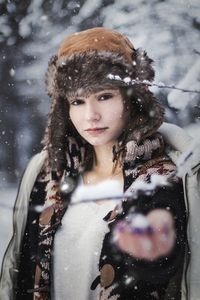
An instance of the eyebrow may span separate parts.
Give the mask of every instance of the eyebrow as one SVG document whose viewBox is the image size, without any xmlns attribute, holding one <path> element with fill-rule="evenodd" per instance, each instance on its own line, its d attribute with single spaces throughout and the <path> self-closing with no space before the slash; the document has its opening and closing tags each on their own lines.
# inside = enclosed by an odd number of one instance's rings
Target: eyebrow
<svg viewBox="0 0 200 300">
<path fill-rule="evenodd" d="M 77 99 L 82 100 L 83 100 L 89 96 L 89 95 L 93 94 L 92 93 L 88 93 L 88 96 L 81 95 L 80 96 L 74 93 L 73 94 L 69 94 L 67 97 L 68 101 L 71 102 Z M 94 96 L 95 94 L 95 97 L 97 97 L 102 94 L 111 94 L 116 92 L 118 95 L 119 91 L 116 89 L 104 89 L 106 90 L 101 90 L 97 92 L 93 92 Z"/>
<path fill-rule="evenodd" d="M 120 92 L 116 90 L 112 90 L 108 89 L 107 90 L 103 90 L 96 93 L 93 93 L 97 96 L 98 96 L 102 94 L 116 94 L 114 93 L 118 94 Z"/>
</svg>

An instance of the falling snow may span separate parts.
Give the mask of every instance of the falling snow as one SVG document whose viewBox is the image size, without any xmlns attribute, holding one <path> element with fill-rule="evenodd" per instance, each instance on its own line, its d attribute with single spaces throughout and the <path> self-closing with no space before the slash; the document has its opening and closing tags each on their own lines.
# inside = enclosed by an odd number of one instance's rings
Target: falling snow
<svg viewBox="0 0 200 300">
<path fill-rule="evenodd" d="M 4 154 L 0 148 L 1 161 L 3 162 L 8 149 L 12 146 L 17 158 L 17 164 L 12 171 L 16 178 L 15 185 L 10 185 L 6 170 L 0 169 L 1 180 L 0 215 L 1 222 L 0 235 L 1 246 L 0 251 L 0 262 L 12 233 L 12 209 L 17 191 L 16 183 L 18 183 L 25 165 L 30 157 L 30 145 L 34 137 L 39 131 L 32 130 L 46 117 L 50 104 L 45 93 L 44 82 L 44 76 L 48 60 L 55 52 L 62 39 L 67 35 L 83 27 L 102 26 L 118 30 L 128 36 L 136 48 L 142 47 L 147 50 L 149 56 L 154 58 L 154 65 L 157 73 L 155 79 L 161 87 L 167 84 L 174 84 L 180 88 L 199 89 L 200 76 L 199 44 L 199 0 L 188 1 L 184 0 L 180 2 L 171 0 L 164 1 L 120 0 L 110 1 L 106 7 L 102 9 L 102 1 L 86 0 L 82 6 L 79 1 L 68 1 L 66 10 L 61 8 L 55 1 L 51 14 L 45 13 L 42 6 L 43 0 L 34 0 L 29 3 L 27 15 L 21 16 L 19 23 L 19 35 L 24 42 L 15 49 L 17 39 L 12 33 L 7 14 L 0 15 L 0 25 L 1 31 L 0 42 L 6 41 L 4 45 L 13 47 L 13 61 L 18 64 L 9 64 L 7 81 L 3 84 L 7 86 L 8 93 L 2 114 L 6 117 L 6 122 L 11 119 L 18 130 L 14 140 L 8 123 L 3 125 L 0 136 L 3 142 Z M 198 113 L 195 120 L 191 116 L 193 108 L 196 112 L 199 108 L 199 94 L 170 91 L 166 90 L 165 95 L 169 106 L 176 109 L 176 115 L 167 113 L 173 122 L 175 120 L 193 136 L 199 140 L 200 135 Z M 97 198 L 108 197 L 122 197 L 121 189 L 116 182 L 107 182 L 98 186 L 79 190 L 74 196 L 77 202 L 86 199 L 91 200 L 95 194 Z M 187 171 L 192 173 L 193 160 L 199 159 L 198 155 L 199 143 L 194 142 L 180 158 L 178 162 L 178 174 L 180 175 Z M 142 190 L 147 192 L 162 184 L 167 185 L 167 177 L 157 176 L 152 176 L 151 184 L 147 184 L 141 181 L 135 182 L 134 191 Z M 13 3 L 9 2 L 7 6 L 8 12 L 14 14 L 18 7 Z M 1 63 L 9 61 L 9 53 L 1 51 Z M 15 105 L 13 95 L 8 92 L 17 87 L 14 91 L 18 95 L 19 105 Z M 96 23 L 84 23 L 84 20 L 93 19 L 97 11 L 100 19 L 96 19 Z M 34 110 L 40 119 L 32 119 L 28 112 Z M 126 84 L 130 84 L 130 77 L 123 78 Z M 157 87 L 152 87 L 153 92 L 160 94 Z M 71 11 L 72 15 L 67 17 L 67 10 Z M 122 80 L 116 76 L 110 79 Z M 42 207 L 37 207 L 37 211 L 41 211 Z M 64 22 L 59 22 L 63 15 Z M 127 278 L 128 285 L 132 278 Z M 11 133 L 11 140 L 7 139 Z M 58 17 L 53 19 L 52 14 Z M 190 154 L 195 153 L 195 157 Z M 0 73 L 1 77 L 5 75 Z"/>
</svg>

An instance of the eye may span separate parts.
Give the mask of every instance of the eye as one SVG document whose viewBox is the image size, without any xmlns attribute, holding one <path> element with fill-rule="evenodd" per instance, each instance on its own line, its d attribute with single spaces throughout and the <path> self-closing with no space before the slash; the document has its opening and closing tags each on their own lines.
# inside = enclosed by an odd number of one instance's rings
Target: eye
<svg viewBox="0 0 200 300">
<path fill-rule="evenodd" d="M 113 97 L 113 94 L 109 93 L 104 93 L 106 94 L 102 94 L 98 96 L 98 100 L 103 101 L 110 99 Z"/>
<path fill-rule="evenodd" d="M 84 101 L 80 99 L 76 99 L 72 101 L 70 101 L 70 105 L 77 106 L 78 106 L 84 103 Z"/>
</svg>

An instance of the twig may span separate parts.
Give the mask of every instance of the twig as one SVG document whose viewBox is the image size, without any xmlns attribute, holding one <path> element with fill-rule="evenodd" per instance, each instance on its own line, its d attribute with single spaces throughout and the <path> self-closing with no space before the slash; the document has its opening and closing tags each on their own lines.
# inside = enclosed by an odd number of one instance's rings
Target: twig
<svg viewBox="0 0 200 300">
<path fill-rule="evenodd" d="M 166 85 L 162 85 L 154 83 L 150 83 L 146 85 L 151 86 L 155 86 L 159 88 L 165 88 L 177 90 L 184 92 L 196 93 L 200 94 L 200 90 L 191 90 L 175 87 L 177 86 L 172 85 L 170 86 Z"/>
<path fill-rule="evenodd" d="M 121 77 L 117 75 L 109 74 L 107 77 L 112 80 L 114 80 L 119 81 L 124 83 L 128 86 L 134 85 L 137 84 L 143 84 L 149 86 L 155 86 L 159 88 L 165 88 L 177 90 L 184 92 L 187 92 L 200 94 L 200 90 L 192 90 L 181 88 L 179 88 L 174 85 L 167 85 L 163 83 L 162 84 L 154 83 L 153 83 L 148 80 L 131 79 L 131 77 L 127 76 L 129 77 L 121 78 Z"/>
<path fill-rule="evenodd" d="M 194 52 L 195 53 L 197 54 L 200 55 L 200 51 L 199 51 L 195 49 L 193 50 Z"/>
</svg>

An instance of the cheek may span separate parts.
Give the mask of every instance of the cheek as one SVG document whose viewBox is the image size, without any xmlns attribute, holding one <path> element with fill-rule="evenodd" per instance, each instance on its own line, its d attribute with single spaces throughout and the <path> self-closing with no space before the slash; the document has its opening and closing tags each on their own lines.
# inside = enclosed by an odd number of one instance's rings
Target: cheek
<svg viewBox="0 0 200 300">
<path fill-rule="evenodd" d="M 69 117 L 72 123 L 73 123 L 73 113 L 72 115 L 71 110 L 69 110 Z"/>
<path fill-rule="evenodd" d="M 114 111 L 112 115 L 114 120 L 117 120 L 121 123 L 125 123 L 125 122 L 127 118 L 127 113 L 125 112 L 123 107 L 119 108 L 118 110 L 114 110 Z"/>
<path fill-rule="evenodd" d="M 82 129 L 81 125 L 82 123 L 78 117 L 72 113 L 69 113 L 69 115 L 71 122 L 78 133 L 81 135 L 81 129 Z"/>
<path fill-rule="evenodd" d="M 73 111 L 73 109 L 71 110 L 70 108 L 69 112 L 69 116 L 71 120 L 71 121 L 76 128 L 77 128 L 77 125 L 80 124 L 80 114 L 76 113 L 78 112 Z"/>
</svg>

